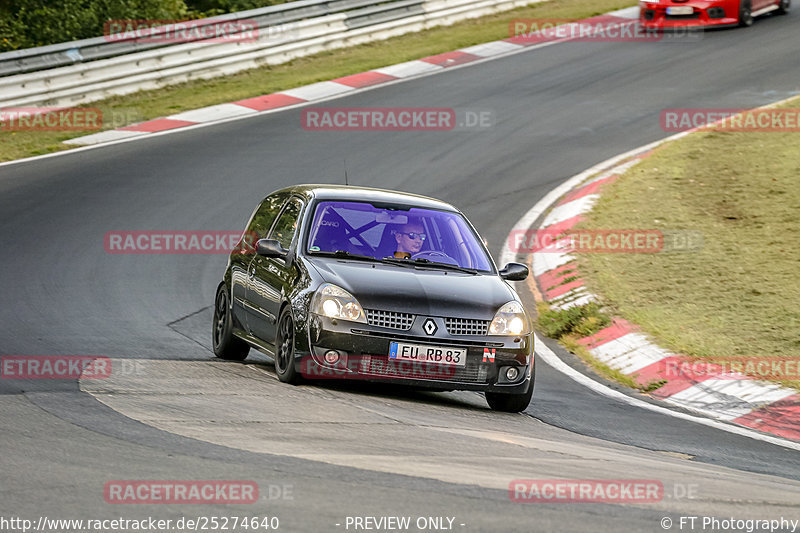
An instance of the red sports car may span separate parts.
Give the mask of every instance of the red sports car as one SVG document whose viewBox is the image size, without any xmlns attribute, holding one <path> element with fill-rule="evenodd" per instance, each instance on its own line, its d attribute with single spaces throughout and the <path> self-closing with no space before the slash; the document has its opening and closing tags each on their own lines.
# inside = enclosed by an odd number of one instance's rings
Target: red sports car
<svg viewBox="0 0 800 533">
<path fill-rule="evenodd" d="M 791 0 L 640 0 L 640 20 L 642 25 L 647 28 L 677 28 L 690 26 L 695 27 L 750 26 L 753 22 L 754 17 L 769 13 L 785 14 L 789 8 Z"/>
</svg>

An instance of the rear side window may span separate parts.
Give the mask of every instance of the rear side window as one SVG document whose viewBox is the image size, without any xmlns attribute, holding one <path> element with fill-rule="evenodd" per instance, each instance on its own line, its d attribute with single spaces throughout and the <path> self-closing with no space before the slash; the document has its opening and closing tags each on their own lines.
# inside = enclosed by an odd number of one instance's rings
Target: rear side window
<svg viewBox="0 0 800 533">
<path fill-rule="evenodd" d="M 271 233 L 269 238 L 276 240 L 280 243 L 283 248 L 289 249 L 297 229 L 300 212 L 302 208 L 302 204 L 298 199 L 294 198 L 288 202 L 286 207 L 278 219 Z"/>
<path fill-rule="evenodd" d="M 288 196 L 287 192 L 268 196 L 261 204 L 254 215 L 247 232 L 255 237 L 256 240 L 266 238 L 268 232 Z"/>
</svg>

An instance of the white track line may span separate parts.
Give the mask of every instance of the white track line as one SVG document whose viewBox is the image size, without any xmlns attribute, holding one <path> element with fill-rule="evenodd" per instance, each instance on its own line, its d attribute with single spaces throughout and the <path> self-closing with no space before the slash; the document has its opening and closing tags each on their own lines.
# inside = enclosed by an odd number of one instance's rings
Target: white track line
<svg viewBox="0 0 800 533">
<path fill-rule="evenodd" d="M 535 335 L 536 354 L 545 362 L 556 370 L 566 375 L 578 383 L 597 393 L 635 407 L 639 407 L 653 412 L 696 423 L 738 435 L 766 442 L 794 450 L 800 451 L 800 443 L 790 441 L 752 431 L 739 426 L 724 423 L 708 418 L 696 416 L 676 411 L 643 401 L 607 387 L 572 368 L 565 363 Z"/>
</svg>

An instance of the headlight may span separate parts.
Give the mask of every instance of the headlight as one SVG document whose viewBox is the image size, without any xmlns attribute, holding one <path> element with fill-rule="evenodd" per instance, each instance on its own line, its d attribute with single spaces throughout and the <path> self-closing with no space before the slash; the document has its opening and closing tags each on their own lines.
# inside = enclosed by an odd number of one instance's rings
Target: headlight
<svg viewBox="0 0 800 533">
<path fill-rule="evenodd" d="M 317 291 L 312 301 L 311 310 L 313 313 L 331 318 L 366 323 L 366 318 L 363 310 L 360 304 L 350 293 L 338 286 L 330 283 L 324 283 Z"/>
<path fill-rule="evenodd" d="M 530 327 L 529 322 L 523 307 L 519 302 L 512 301 L 505 304 L 498 310 L 489 326 L 489 335 L 522 335 L 530 333 Z"/>
</svg>

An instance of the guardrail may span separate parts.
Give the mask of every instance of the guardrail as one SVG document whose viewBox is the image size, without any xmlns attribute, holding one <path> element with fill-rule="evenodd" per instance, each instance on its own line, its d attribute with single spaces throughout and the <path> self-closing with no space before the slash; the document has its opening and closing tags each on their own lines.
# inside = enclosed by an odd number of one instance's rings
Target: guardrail
<svg viewBox="0 0 800 533">
<path fill-rule="evenodd" d="M 197 41 L 175 44 L 134 39 L 118 41 L 102 37 L 0 54 L 0 107 L 79 105 L 111 96 L 158 88 L 172 84 L 227 75 L 252 68 L 283 63 L 299 57 L 330 49 L 378 40 L 534 3 L 540 0 L 299 0 L 293 2 L 192 22 L 200 26 L 224 22 L 253 21 L 258 26 L 257 39 L 221 42 Z M 156 36 L 167 28 L 153 30 Z"/>
</svg>

